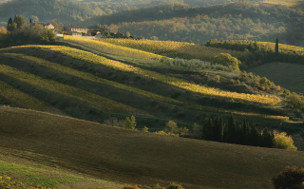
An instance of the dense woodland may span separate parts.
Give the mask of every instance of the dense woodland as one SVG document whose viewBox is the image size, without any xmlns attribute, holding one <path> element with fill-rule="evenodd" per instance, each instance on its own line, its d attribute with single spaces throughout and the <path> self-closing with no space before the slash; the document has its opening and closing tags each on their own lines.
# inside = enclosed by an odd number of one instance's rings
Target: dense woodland
<svg viewBox="0 0 304 189">
<path fill-rule="evenodd" d="M 5 4 L 3 2 L 0 8 L 0 18 L 5 18 L 15 16 L 11 14 L 21 14 L 27 17 L 31 17 L 33 15 L 38 16 L 41 20 L 46 22 L 55 19 L 59 19 L 60 22 L 67 23 L 83 20 L 90 18 L 94 16 L 103 15 L 109 15 L 124 10 L 128 10 L 170 3 L 184 3 L 191 6 L 198 6 L 219 4 L 226 3 L 228 0 L 215 0 L 210 2 L 209 0 L 160 0 L 156 1 L 150 0 L 87 0 L 84 1 L 70 0 L 15 0 Z M 0 20 L 0 21 L 4 22 L 4 20 Z"/>
<path fill-rule="evenodd" d="M 304 15 L 302 10 L 283 6 L 279 6 L 259 4 L 259 5 L 248 3 L 237 3 L 204 8 L 190 8 L 186 6 L 174 6 L 165 10 L 161 10 L 156 13 L 156 9 L 152 10 L 146 10 L 131 12 L 121 13 L 100 19 L 101 24 L 110 24 L 110 29 L 123 32 L 128 31 L 137 35 L 152 39 L 157 38 L 161 40 L 166 40 L 185 41 L 199 43 L 205 43 L 211 39 L 225 39 L 236 40 L 245 39 L 265 41 L 273 41 L 276 37 L 280 37 L 281 41 L 287 43 L 301 45 L 303 44 L 303 29 Z M 118 19 L 123 17 L 123 22 Z M 148 12 L 152 14 L 144 14 Z M 157 16 L 153 14 L 162 15 Z"/>
<path fill-rule="evenodd" d="M 280 42 L 297 45 L 303 45 L 304 41 L 303 29 L 304 15 L 303 6 L 290 7 L 279 5 L 274 5 L 264 4 L 257 0 L 248 1 L 228 1 L 224 0 L 206 1 L 188 0 L 190 1 L 174 0 L 152 1 L 131 0 L 125 1 L 83 1 L 79 2 L 71 1 L 49 0 L 36 1 L 32 0 L 15 0 L 0 6 L 0 17 L 6 19 L 13 16 L 12 11 L 16 14 L 21 14 L 28 18 L 34 15 L 39 17 L 41 22 L 48 22 L 56 18 L 60 23 L 90 26 L 97 25 L 105 25 L 113 32 L 129 32 L 137 36 L 141 36 L 148 39 L 153 39 L 183 41 L 198 43 L 205 43 L 211 39 L 273 41 L 276 37 L 280 37 Z M 4 25 L 7 20 L 0 20 Z"/>
</svg>

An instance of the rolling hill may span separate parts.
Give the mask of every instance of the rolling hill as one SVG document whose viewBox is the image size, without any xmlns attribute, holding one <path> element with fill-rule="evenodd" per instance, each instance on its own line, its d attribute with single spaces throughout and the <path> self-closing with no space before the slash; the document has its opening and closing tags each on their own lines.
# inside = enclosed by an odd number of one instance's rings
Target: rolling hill
<svg viewBox="0 0 304 189">
<path fill-rule="evenodd" d="M 99 189 L 100 183 L 113 188 L 120 188 L 121 185 L 112 182 L 138 184 L 150 186 L 157 184 L 166 185 L 171 182 L 178 182 L 189 188 L 272 188 L 271 179 L 287 165 L 303 166 L 303 152 L 295 152 L 282 150 L 253 147 L 187 139 L 169 136 L 163 136 L 118 128 L 58 115 L 30 110 L 6 107 L 0 107 L 0 138 L 1 154 L 7 154 L 0 156 L 0 166 L 3 174 L 3 167 L 7 170 L 4 174 L 11 176 L 20 176 L 19 180 L 26 179 L 28 183 L 31 177 L 23 175 L 28 169 L 40 172 L 40 177 L 52 175 L 53 179 L 59 179 L 55 176 L 59 174 L 62 176 L 55 186 L 71 182 L 82 187 L 81 182 L 90 183 L 90 178 L 71 172 L 67 174 L 66 169 L 77 171 L 113 182 L 93 181 L 92 185 Z M 34 165 L 22 159 L 16 160 L 16 156 L 20 158 L 24 158 L 40 162 L 45 165 L 51 165 L 59 167 L 45 170 L 45 166 L 38 168 L 27 168 Z M 47 181 L 39 182 L 43 185 L 54 182 Z M 13 161 L 14 164 L 4 163 Z M 16 164 L 24 163 L 26 166 Z M 5 162 L 1 162 L 4 157 Z"/>
<path fill-rule="evenodd" d="M 248 2 L 240 2 L 204 7 L 190 7 L 182 5 L 175 5 L 151 7 L 135 10 L 119 12 L 115 14 L 96 17 L 82 22 L 86 25 L 101 24 L 106 24 L 113 32 L 130 32 L 138 36 L 142 36 L 148 39 L 168 40 L 201 43 L 206 43 L 209 39 L 242 40 L 273 41 L 277 37 L 286 43 L 299 45 L 303 45 L 303 29 L 300 23 L 303 23 L 303 10 L 297 6 L 292 7 L 281 5 L 256 2 Z"/>
<path fill-rule="evenodd" d="M 275 63 L 271 63 L 263 65 L 250 69 L 250 71 L 256 74 L 263 76 L 265 76 L 280 85 L 290 90 L 301 93 L 303 94 L 304 92 L 304 87 L 303 89 L 304 83 L 304 79 L 303 75 L 304 67 L 303 65 L 294 64 L 286 63 L 281 63 L 273 62 Z"/>
<path fill-rule="evenodd" d="M 176 3 L 181 4 L 185 4 L 189 6 L 206 6 L 210 5 L 223 4 L 229 1 L 225 0 L 215 0 L 211 1 L 205 0 L 201 1 L 195 0 L 189 0 L 185 1 L 179 0 L 160 0 L 156 1 L 148 0 L 127 0 L 123 1 L 119 0 L 91 0 L 86 1 L 72 0 L 8 0 L 0 0 L 0 22 L 6 22 L 9 17 L 13 17 L 14 15 L 19 14 L 23 15 L 29 18 L 34 15 L 39 17 L 42 22 L 49 22 L 54 19 L 58 19 L 62 23 L 69 24 L 74 23 L 95 17 L 93 16 L 110 15 L 122 11 L 137 9 L 162 5 L 166 6 L 167 4 Z"/>
<path fill-rule="evenodd" d="M 68 188 L 80 189 L 85 188 L 101 188 L 105 189 L 122 188 L 123 184 L 116 182 L 112 182 L 99 179 L 78 172 L 74 170 L 69 170 L 63 167 L 59 167 L 54 158 L 44 155 L 31 152 L 22 151 L 9 148 L 1 147 L 0 160 L 0 187 L 3 188 L 57 188 L 61 189 Z"/>
<path fill-rule="evenodd" d="M 238 116 L 247 115 L 263 120 L 267 117 L 274 118 L 278 120 L 286 120 L 291 115 L 283 99 L 283 90 L 279 91 L 275 88 L 270 94 L 257 88 L 254 80 L 241 73 L 234 72 L 224 67 L 211 66 L 208 62 L 199 61 L 194 64 L 189 62 L 171 64 L 172 59 L 153 53 L 112 44 L 107 42 L 71 37 L 66 37 L 64 44 L 69 46 L 57 46 L 31 45 L 2 49 L 0 53 L 1 59 L 1 77 L 2 85 L 6 92 L 2 94 L 2 103 L 30 108 L 35 104 L 35 108 L 46 111 L 53 111 L 89 120 L 102 121 L 113 116 L 122 119 L 128 115 L 133 114 L 137 116 L 143 127 L 146 123 L 153 128 L 153 123 L 162 124 L 166 121 L 172 119 L 178 120 L 183 124 L 201 122 L 204 118 L 200 116 L 204 114 L 232 113 Z M 213 48 L 205 48 L 205 50 L 213 51 Z M 31 99 L 28 101 L 21 100 L 25 98 Z"/>
</svg>

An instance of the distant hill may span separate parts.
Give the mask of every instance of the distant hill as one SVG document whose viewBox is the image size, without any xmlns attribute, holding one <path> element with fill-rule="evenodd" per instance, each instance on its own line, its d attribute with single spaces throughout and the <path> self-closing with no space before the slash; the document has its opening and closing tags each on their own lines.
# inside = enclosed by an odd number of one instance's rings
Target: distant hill
<svg viewBox="0 0 304 189">
<path fill-rule="evenodd" d="M 169 136 L 164 136 L 119 128 L 52 114 L 29 110 L 4 107 L 0 107 L 0 146 L 6 148 L 0 153 L 12 154 L 17 153 L 17 157 L 24 157 L 31 160 L 30 166 L 35 162 L 44 162 L 57 168 L 57 172 L 51 172 L 56 168 L 52 168 L 48 171 L 41 168 L 30 169 L 25 167 L 20 172 L 20 164 L 13 167 L 6 167 L 7 173 L 14 172 L 17 178 L 29 181 L 36 178 L 40 184 L 53 183 L 58 186 L 67 182 L 75 183 L 75 187 L 91 185 L 97 188 L 104 182 L 104 188 L 118 188 L 120 184 L 97 180 L 95 184 L 88 179 L 84 180 L 83 176 L 66 174 L 60 167 L 85 173 L 96 177 L 121 183 L 128 183 L 152 186 L 156 184 L 166 185 L 171 182 L 176 182 L 182 184 L 188 188 L 252 188 L 267 189 L 272 187 L 272 178 L 280 172 L 286 165 L 304 166 L 304 153 L 282 150 L 252 147 L 180 138 Z M 0 168 L 8 165 L 0 162 Z M 39 177 L 35 176 L 37 172 L 30 171 L 39 171 Z M 7 160 L 10 156 L 6 155 Z"/>
<path fill-rule="evenodd" d="M 135 10 L 120 12 L 112 15 L 96 17 L 82 23 L 87 25 L 100 24 L 106 24 L 114 31 L 127 32 L 150 39 L 150 38 L 164 40 L 183 41 L 199 43 L 204 43 L 213 38 L 220 39 L 229 39 L 233 40 L 240 39 L 244 39 L 268 41 L 272 41 L 278 36 L 282 42 L 293 44 L 304 45 L 303 32 L 304 12 L 300 9 L 280 5 L 276 5 L 261 3 L 238 2 L 229 4 L 204 7 L 192 8 L 188 6 L 175 4 L 175 5 L 153 7 Z"/>
<path fill-rule="evenodd" d="M 13 0 L 9 1 L 5 0 L 0 1 L 0 14 L 1 22 L 7 21 L 9 17 L 19 14 L 26 16 L 26 17 L 37 16 L 44 22 L 48 22 L 53 19 L 57 19 L 61 22 L 67 24 L 88 19 L 95 16 L 102 15 L 108 15 L 119 12 L 123 10 L 128 10 L 159 5 L 162 5 L 170 3 L 184 3 L 190 6 L 199 6 L 215 4 L 221 4 L 227 2 L 227 0 L 217 0 L 213 1 L 203 0 L 204 1 L 192 0 L 183 1 L 181 0 L 161 0 L 157 1 L 147 0 L 129 0 L 125 1 L 119 0 L 108 0 L 106 1 L 90 0 L 83 1 L 73 0 Z"/>
</svg>

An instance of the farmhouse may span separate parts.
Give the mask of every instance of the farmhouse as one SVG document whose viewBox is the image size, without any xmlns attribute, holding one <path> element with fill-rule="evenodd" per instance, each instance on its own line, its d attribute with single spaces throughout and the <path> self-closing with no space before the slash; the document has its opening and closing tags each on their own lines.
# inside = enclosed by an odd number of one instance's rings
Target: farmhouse
<svg viewBox="0 0 304 189">
<path fill-rule="evenodd" d="M 71 30 L 72 35 L 75 36 L 81 36 L 85 34 L 88 34 L 88 30 L 90 30 L 88 28 L 74 27 L 72 27 Z"/>
<path fill-rule="evenodd" d="M 49 30 L 54 30 L 55 29 L 54 25 L 50 24 L 42 24 L 44 28 L 51 29 Z"/>
</svg>

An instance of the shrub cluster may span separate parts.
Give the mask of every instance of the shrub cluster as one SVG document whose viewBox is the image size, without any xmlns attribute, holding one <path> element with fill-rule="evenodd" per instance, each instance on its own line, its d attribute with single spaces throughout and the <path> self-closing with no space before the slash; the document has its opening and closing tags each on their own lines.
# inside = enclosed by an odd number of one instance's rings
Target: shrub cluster
<svg viewBox="0 0 304 189">
<path fill-rule="evenodd" d="M 232 68 L 227 65 L 222 64 L 218 62 L 211 63 L 209 62 L 196 59 L 186 59 L 178 58 L 170 59 L 166 57 L 162 57 L 160 60 L 160 62 L 168 65 L 176 67 L 176 66 L 180 66 L 184 69 L 190 70 L 197 69 L 210 69 L 215 70 L 230 71 L 234 69 Z"/>
<path fill-rule="evenodd" d="M 265 42 L 260 42 L 245 40 L 217 40 L 215 39 L 208 41 L 206 45 L 210 47 L 222 48 L 232 50 L 248 52 L 243 56 L 238 57 L 242 62 L 246 64 L 245 66 L 252 66 L 264 63 L 276 61 L 285 62 L 292 62 L 296 63 L 303 64 L 304 59 L 303 52 L 303 48 L 296 47 L 282 44 L 277 43 Z"/>
<path fill-rule="evenodd" d="M 239 71 L 240 69 L 239 70 L 240 61 L 236 58 L 232 56 L 228 53 L 220 53 L 220 54 L 214 57 L 213 59 L 213 63 L 214 63 L 218 64 L 223 65 L 232 69 L 233 70 Z"/>
<path fill-rule="evenodd" d="M 250 86 L 254 87 L 261 90 L 269 92 L 276 92 L 281 91 L 281 87 L 276 85 L 271 81 L 267 78 L 265 77 L 261 77 L 252 73 L 242 72 L 242 75 L 240 79 L 243 83 L 244 82 Z"/>
<path fill-rule="evenodd" d="M 279 175 L 274 178 L 273 179 L 273 183 L 275 187 L 275 189 L 303 189 L 304 187 L 304 168 L 290 167 L 286 167 Z"/>
<path fill-rule="evenodd" d="M 0 45 L 3 46 L 7 46 L 24 44 L 31 43 L 44 43 L 53 42 L 56 40 L 56 36 L 54 32 L 46 28 L 45 28 L 40 24 L 28 23 L 27 19 L 22 16 L 17 15 L 14 19 L 10 18 L 8 22 L 7 27 L 8 33 L 0 38 L 1 42 Z"/>
<path fill-rule="evenodd" d="M 242 124 L 237 124 L 232 115 L 225 124 L 223 117 L 208 118 L 205 122 L 202 127 L 202 139 L 231 143 L 249 145 L 256 146 L 269 147 L 273 147 L 273 141 L 274 137 L 273 133 L 266 129 L 262 131 L 258 130 L 256 126 L 252 124 L 245 120 L 244 120 Z"/>
<path fill-rule="evenodd" d="M 256 125 L 252 124 L 245 120 L 241 123 L 237 124 L 233 116 L 232 116 L 226 121 L 221 117 L 211 117 L 206 119 L 202 126 L 195 124 L 192 127 L 190 134 L 191 137 L 215 141 L 246 145 L 266 147 L 274 148 L 278 148 L 290 150 L 298 150 L 294 145 L 292 137 L 287 135 L 287 133 L 283 132 L 282 133 L 275 131 L 270 131 L 267 129 L 260 130 Z"/>
</svg>

